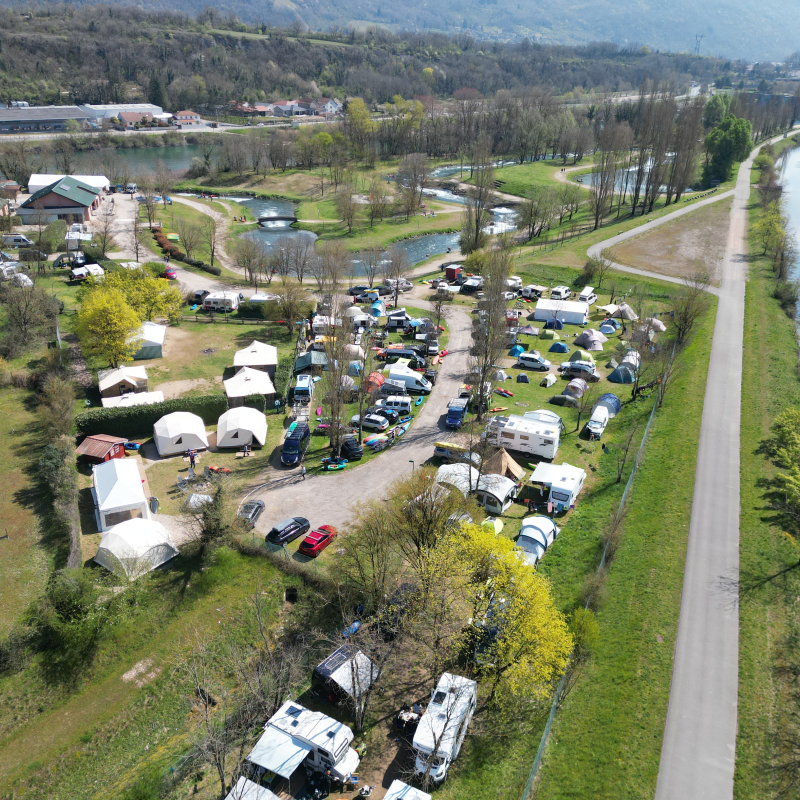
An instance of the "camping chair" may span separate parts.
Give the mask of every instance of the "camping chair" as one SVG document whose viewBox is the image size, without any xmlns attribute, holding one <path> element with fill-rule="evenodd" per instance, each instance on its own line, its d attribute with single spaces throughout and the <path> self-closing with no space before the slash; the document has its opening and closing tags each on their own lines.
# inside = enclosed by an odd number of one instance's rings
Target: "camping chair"
<svg viewBox="0 0 800 800">
<path fill-rule="evenodd" d="M 176 481 L 176 485 L 179 490 L 185 493 L 189 492 L 189 486 L 186 480 L 182 476 L 178 475 Z"/>
</svg>

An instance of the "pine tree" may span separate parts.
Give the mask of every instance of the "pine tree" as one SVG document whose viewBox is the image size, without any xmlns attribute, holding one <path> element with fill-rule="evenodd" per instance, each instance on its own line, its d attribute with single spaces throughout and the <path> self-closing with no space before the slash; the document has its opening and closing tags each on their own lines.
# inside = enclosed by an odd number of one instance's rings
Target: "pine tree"
<svg viewBox="0 0 800 800">
<path fill-rule="evenodd" d="M 160 79 L 157 75 L 153 75 L 150 80 L 148 90 L 148 100 L 149 102 L 162 108 L 162 109 L 166 109 L 168 103 L 166 91 Z"/>
</svg>

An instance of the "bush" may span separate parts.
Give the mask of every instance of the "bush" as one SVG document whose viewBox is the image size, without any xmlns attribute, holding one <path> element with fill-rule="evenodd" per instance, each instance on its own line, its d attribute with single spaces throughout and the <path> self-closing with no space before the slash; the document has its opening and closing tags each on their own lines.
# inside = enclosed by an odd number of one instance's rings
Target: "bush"
<svg viewBox="0 0 800 800">
<path fill-rule="evenodd" d="M 249 395 L 244 398 L 243 405 L 246 407 L 253 408 L 263 413 L 265 412 L 266 406 L 266 399 L 264 395 Z"/>
<path fill-rule="evenodd" d="M 778 280 L 773 291 L 773 297 L 778 300 L 781 307 L 789 317 L 794 318 L 796 314 L 798 304 L 800 301 L 800 283 L 794 281 Z"/>
<path fill-rule="evenodd" d="M 276 397 L 282 399 L 286 397 L 291 383 L 294 367 L 294 360 L 293 356 L 284 356 L 279 359 L 273 381 L 276 391 Z"/>
<path fill-rule="evenodd" d="M 109 435 L 132 438 L 152 435 L 153 426 L 162 416 L 177 411 L 186 411 L 200 416 L 206 425 L 215 425 L 220 417 L 228 408 L 227 398 L 221 394 L 194 397 L 178 398 L 147 406 L 138 406 L 127 408 L 111 408 L 95 409 L 79 414 L 76 419 L 76 425 L 79 432 L 86 435 L 102 433 Z"/>
<path fill-rule="evenodd" d="M 218 266 L 213 266 L 204 262 L 200 262 L 199 264 L 196 264 L 197 267 L 206 272 L 215 276 L 221 275 L 221 270 Z"/>
</svg>

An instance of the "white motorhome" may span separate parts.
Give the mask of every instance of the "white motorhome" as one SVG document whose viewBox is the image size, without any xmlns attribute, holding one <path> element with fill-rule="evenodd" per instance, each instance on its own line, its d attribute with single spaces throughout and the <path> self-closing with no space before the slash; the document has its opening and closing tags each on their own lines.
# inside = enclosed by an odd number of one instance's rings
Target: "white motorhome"
<svg viewBox="0 0 800 800">
<path fill-rule="evenodd" d="M 23 270 L 23 265 L 18 262 L 2 262 L 0 265 L 0 280 L 4 281 L 9 280 L 14 276 Z"/>
<path fill-rule="evenodd" d="M 441 784 L 445 779 L 450 765 L 457 757 L 476 707 L 477 697 L 477 685 L 475 681 L 445 672 L 432 693 L 430 702 L 418 724 L 412 743 L 415 754 L 415 773 L 418 778 L 427 778 L 431 783 Z"/>
<path fill-rule="evenodd" d="M 497 447 L 514 450 L 547 459 L 554 459 L 560 444 L 560 427 L 550 422 L 514 415 L 493 417 L 489 422 L 485 434 L 487 443 Z"/>
<path fill-rule="evenodd" d="M 350 745 L 354 737 L 349 727 L 322 713 L 309 710 L 294 701 L 287 701 L 266 723 L 264 732 L 248 757 L 248 761 L 257 766 L 281 776 L 288 780 L 300 765 L 304 764 L 308 773 L 327 773 L 344 782 L 357 770 L 360 760 L 358 754 Z"/>
<path fill-rule="evenodd" d="M 316 335 L 322 335 L 328 333 L 331 328 L 340 327 L 342 326 L 342 320 L 324 315 L 317 315 L 312 322 L 312 332 Z"/>
<path fill-rule="evenodd" d="M 222 311 L 233 311 L 239 308 L 239 294 L 234 292 L 227 292 L 226 291 L 209 294 L 203 299 L 203 308 L 207 310 Z"/>
<path fill-rule="evenodd" d="M 429 394 L 432 389 L 432 384 L 428 381 L 419 373 L 409 369 L 398 369 L 396 365 L 392 365 L 388 371 L 388 378 L 393 381 L 402 382 L 408 392 L 416 392 L 422 394 Z"/>
<path fill-rule="evenodd" d="M 560 465 L 540 463 L 529 478 L 530 483 L 539 486 L 542 493 L 549 488 L 548 502 L 563 510 L 573 507 L 577 502 L 578 496 L 583 487 L 586 474 L 584 470 L 565 463 Z"/>
<path fill-rule="evenodd" d="M 511 276 L 505 280 L 505 285 L 509 290 L 514 291 L 522 290 L 523 286 L 522 279 L 518 276 Z"/>
</svg>

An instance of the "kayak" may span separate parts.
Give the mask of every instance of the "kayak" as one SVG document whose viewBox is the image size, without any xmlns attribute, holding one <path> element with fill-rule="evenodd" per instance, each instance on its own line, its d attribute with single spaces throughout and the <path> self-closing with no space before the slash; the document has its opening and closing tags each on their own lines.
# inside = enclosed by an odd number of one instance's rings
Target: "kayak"
<svg viewBox="0 0 800 800">
<path fill-rule="evenodd" d="M 422 404 L 423 402 L 423 397 L 418 397 L 416 400 L 415 405 L 418 406 Z"/>
<path fill-rule="evenodd" d="M 322 407 L 317 407 L 316 412 L 316 416 L 321 416 L 322 412 Z"/>
<path fill-rule="evenodd" d="M 497 406 L 490 409 L 491 412 L 498 412 L 508 410 L 508 407 Z"/>
<path fill-rule="evenodd" d="M 409 415 L 410 416 L 405 416 L 400 419 L 399 422 L 402 423 L 406 423 L 412 421 L 413 417 Z"/>
<path fill-rule="evenodd" d="M 432 365 L 436 365 L 440 363 L 440 357 L 441 356 L 437 355 L 432 358 Z"/>
<path fill-rule="evenodd" d="M 327 464 L 322 468 L 326 471 L 335 471 L 344 469 L 346 465 L 345 463 L 341 463 L 337 464 Z"/>
<path fill-rule="evenodd" d="M 513 397 L 513 392 L 512 392 L 508 390 L 497 388 L 493 390 L 500 395 L 506 397 Z"/>
</svg>

